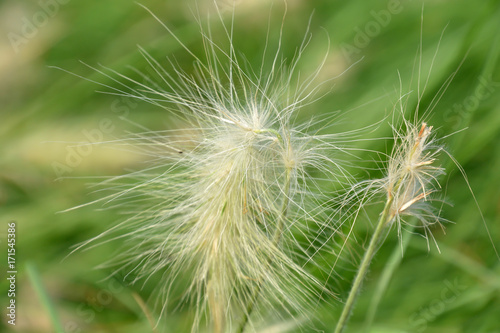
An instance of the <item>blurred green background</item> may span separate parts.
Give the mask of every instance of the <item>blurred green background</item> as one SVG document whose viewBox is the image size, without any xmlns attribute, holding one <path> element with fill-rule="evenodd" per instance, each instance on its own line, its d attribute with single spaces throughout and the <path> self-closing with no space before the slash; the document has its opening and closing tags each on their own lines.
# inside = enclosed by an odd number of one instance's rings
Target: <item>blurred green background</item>
<svg viewBox="0 0 500 333">
<path fill-rule="evenodd" d="M 49 314 L 50 307 L 39 296 L 45 292 L 65 332 L 152 332 L 137 299 L 147 300 L 153 290 L 150 285 L 127 286 L 122 280 L 105 280 L 109 272 L 94 269 L 119 244 L 112 244 L 68 256 L 72 246 L 104 231 L 121 219 L 119 210 L 99 211 L 96 206 L 65 213 L 58 212 L 101 197 L 87 185 L 98 176 L 117 175 L 142 165 L 135 155 L 100 145 L 78 151 L 74 143 L 116 139 L 138 130 L 136 123 L 155 131 L 173 127 L 167 111 L 142 102 L 95 92 L 103 87 L 48 66 L 59 67 L 89 79 L 113 85 L 111 81 L 79 62 L 105 66 L 137 78 L 129 65 L 147 73 L 148 66 L 137 50 L 139 44 L 168 67 L 165 56 L 174 57 L 182 69 L 191 72 L 193 60 L 147 11 L 130 0 L 44 0 L 38 1 L 0 0 L 0 203 L 1 231 L 0 331 L 31 332 L 55 332 L 54 321 Z M 456 133 L 444 140 L 447 148 L 463 166 L 496 246 L 500 247 L 500 1 L 426 0 L 422 24 L 422 1 L 344 1 L 288 0 L 283 39 L 283 55 L 290 60 L 301 42 L 311 16 L 310 30 L 313 36 L 297 69 L 305 75 L 312 73 L 327 53 L 326 61 L 316 83 L 338 75 L 362 57 L 350 70 L 320 90 L 326 96 L 303 110 L 302 117 L 342 110 L 343 130 L 371 125 L 390 113 L 399 96 L 399 71 L 405 92 L 414 89 L 408 108 L 414 109 L 418 84 L 414 61 L 422 60 L 421 84 L 428 80 L 421 106 L 422 111 L 440 99 L 428 120 L 442 136 Z M 374 316 L 371 332 L 500 332 L 500 265 L 466 181 L 455 165 L 445 159 L 448 174 L 445 179 L 446 198 L 453 206 L 444 206 L 441 215 L 455 224 L 446 223 L 446 236 L 438 227 L 434 233 L 442 253 L 419 236 L 412 238 L 401 260 L 396 234 L 392 232 L 377 255 L 347 332 L 361 332 L 369 316 Z M 284 8 L 282 1 L 249 0 L 235 0 L 234 45 L 256 69 L 262 57 L 270 17 L 270 46 L 276 47 Z M 216 15 L 206 18 L 213 1 L 146 1 L 142 1 L 196 54 L 204 54 L 197 19 L 214 24 L 214 39 L 225 40 Z M 6 278 L 7 222 L 17 221 L 17 326 L 6 325 L 7 283 Z M 319 305 L 316 329 L 331 333 L 342 306 L 332 299 L 329 305 Z M 186 332 L 190 328 L 188 309 L 168 314 L 160 328 L 168 332 Z M 390 267 L 396 268 L 375 314 L 370 312 L 381 279 Z M 345 298 L 355 265 L 338 269 L 342 278 L 333 287 Z M 366 222 L 359 222 L 355 230 L 359 251 L 370 233 Z M 380 140 L 356 143 L 363 148 L 386 151 L 388 143 Z M 216 0 L 229 23 L 233 0 Z M 372 136 L 391 136 L 390 128 L 385 120 Z M 423 43 L 421 59 L 417 52 L 421 35 Z M 463 63 L 449 86 L 447 79 Z M 267 332 L 280 332 L 279 326 L 269 327 Z M 447 85 L 444 95 L 439 89 Z"/>
</svg>

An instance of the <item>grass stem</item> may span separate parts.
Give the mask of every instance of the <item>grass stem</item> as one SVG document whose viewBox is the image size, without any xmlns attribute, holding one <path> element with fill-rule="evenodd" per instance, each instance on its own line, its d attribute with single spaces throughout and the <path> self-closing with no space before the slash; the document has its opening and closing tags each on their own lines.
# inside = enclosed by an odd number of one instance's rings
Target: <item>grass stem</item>
<svg viewBox="0 0 500 333">
<path fill-rule="evenodd" d="M 371 263 L 373 257 L 377 250 L 377 248 L 385 227 L 392 218 L 390 211 L 393 199 L 392 197 L 389 197 L 379 219 L 374 233 L 371 238 L 368 248 L 365 253 L 356 276 L 340 317 L 335 329 L 334 333 L 341 333 L 345 328 L 349 318 L 352 313 L 356 300 Z"/>
<path fill-rule="evenodd" d="M 377 284 L 374 295 L 371 301 L 366 318 L 365 332 L 369 332 L 374 320 L 379 306 L 392 278 L 394 273 L 396 269 L 401 263 L 403 257 L 403 253 L 406 249 L 413 235 L 412 232 L 414 228 L 413 224 L 408 231 L 408 235 L 402 242 L 402 244 L 397 244 L 392 254 L 384 268 Z"/>
<path fill-rule="evenodd" d="M 42 305 L 48 313 L 54 332 L 59 333 L 65 333 L 63 328 L 60 320 L 59 315 L 52 301 L 43 284 L 39 273 L 35 265 L 30 262 L 26 264 L 26 268 L 28 276 L 37 295 Z"/>
</svg>

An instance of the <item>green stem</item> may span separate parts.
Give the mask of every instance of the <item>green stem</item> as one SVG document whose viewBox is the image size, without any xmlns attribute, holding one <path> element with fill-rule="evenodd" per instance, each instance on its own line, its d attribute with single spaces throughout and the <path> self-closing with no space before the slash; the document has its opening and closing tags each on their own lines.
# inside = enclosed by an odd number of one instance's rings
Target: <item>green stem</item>
<svg viewBox="0 0 500 333">
<path fill-rule="evenodd" d="M 398 243 L 396 246 L 383 271 L 380 278 L 370 305 L 366 319 L 366 332 L 369 332 L 373 323 L 379 305 L 388 287 L 390 281 L 396 269 L 401 263 L 403 257 L 403 253 L 406 249 L 408 245 L 413 234 L 411 233 L 415 227 L 412 225 L 408 231 L 408 236 L 402 241 L 402 245 Z"/>
<path fill-rule="evenodd" d="M 43 284 L 39 273 L 35 266 L 30 262 L 26 264 L 26 268 L 28 276 L 31 281 L 33 288 L 38 296 L 41 303 L 46 310 L 48 314 L 54 330 L 54 332 L 61 333 L 65 332 L 60 321 L 58 313 Z"/>
<path fill-rule="evenodd" d="M 277 224 L 275 232 L 273 236 L 273 242 L 275 246 L 279 246 L 282 236 L 285 224 L 286 217 L 288 212 L 290 187 L 291 173 L 291 169 L 287 167 L 286 174 L 285 184 L 284 191 L 284 197 L 280 214 Z M 252 295 L 245 311 L 243 320 L 236 332 L 239 333 L 243 333 L 249 320 L 249 318 L 261 293 L 262 285 L 264 281 L 260 281 L 259 283 L 253 291 Z"/>
<path fill-rule="evenodd" d="M 384 228 L 392 218 L 390 211 L 393 199 L 389 198 L 387 201 L 380 217 L 374 233 L 370 241 L 368 248 L 365 253 L 356 276 L 351 289 L 347 300 L 345 304 L 334 333 L 340 333 L 345 329 L 348 320 L 351 314 L 361 287 L 370 266 L 373 257 L 377 250 L 377 247 L 383 233 Z"/>
</svg>

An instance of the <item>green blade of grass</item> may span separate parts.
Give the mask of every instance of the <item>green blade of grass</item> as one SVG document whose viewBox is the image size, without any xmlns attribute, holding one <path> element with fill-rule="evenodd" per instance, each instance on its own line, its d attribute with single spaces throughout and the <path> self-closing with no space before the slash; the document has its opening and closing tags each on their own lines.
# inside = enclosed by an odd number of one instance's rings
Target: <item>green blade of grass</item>
<svg viewBox="0 0 500 333">
<path fill-rule="evenodd" d="M 409 244 L 413 234 L 414 226 L 413 226 L 408 230 L 407 235 L 402 241 L 402 244 L 398 243 L 395 247 L 390 258 L 384 268 L 381 275 L 375 288 L 375 292 L 370 304 L 366 318 L 365 325 L 367 333 L 372 325 L 378 308 L 381 301 L 388 287 L 392 277 L 395 271 L 401 263 L 403 256 L 404 251 L 405 251 Z"/>
<path fill-rule="evenodd" d="M 44 307 L 48 314 L 54 329 L 58 333 L 64 333 L 64 331 L 58 315 L 57 311 L 44 287 L 39 273 L 35 265 L 31 263 L 26 263 L 26 270 L 32 285 L 43 307 Z"/>
</svg>

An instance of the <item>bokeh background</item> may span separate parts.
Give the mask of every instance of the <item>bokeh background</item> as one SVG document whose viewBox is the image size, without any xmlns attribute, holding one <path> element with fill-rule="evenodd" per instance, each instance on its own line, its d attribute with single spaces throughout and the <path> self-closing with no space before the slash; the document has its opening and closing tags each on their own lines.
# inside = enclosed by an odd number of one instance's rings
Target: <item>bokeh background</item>
<svg viewBox="0 0 500 333">
<path fill-rule="evenodd" d="M 117 85 L 81 62 L 97 68 L 100 64 L 130 76 L 137 75 L 131 67 L 147 73 L 148 66 L 136 48 L 139 44 L 167 66 L 166 57 L 175 58 L 182 70 L 192 72 L 193 60 L 150 14 L 131 0 L 4 0 L 0 2 L 0 268 L 0 332 L 152 332 L 146 315 L 157 316 L 148 299 L 154 291 L 150 284 L 130 286 L 121 279 L 106 279 L 110 272 L 94 269 L 119 244 L 111 244 L 70 255 L 71 247 L 98 234 L 120 220 L 120 209 L 102 210 L 96 205 L 65 213 L 60 211 L 97 199 L 101 195 L 88 185 L 98 177 L 121 174 L 142 165 L 135 155 L 104 145 L 78 146 L 78 143 L 103 141 L 123 137 L 142 126 L 155 131 L 175 127 L 167 111 L 142 102 L 96 92 L 105 89 L 88 80 Z M 282 45 L 284 57 L 291 60 L 308 27 L 313 36 L 297 68 L 305 75 L 310 74 L 327 55 L 317 83 L 348 71 L 320 89 L 325 96 L 302 111 L 302 118 L 341 110 L 342 128 L 347 130 L 375 124 L 391 113 L 398 99 L 400 82 L 404 92 L 413 91 L 408 106 L 410 112 L 416 107 L 418 76 L 425 87 L 420 109 L 435 105 L 428 121 L 446 138 L 445 146 L 463 168 L 491 234 L 491 241 L 469 187 L 457 165 L 443 158 L 448 174 L 444 179 L 446 200 L 451 204 L 443 207 L 441 215 L 454 223 L 446 223 L 446 235 L 439 227 L 433 231 L 440 250 L 419 236 L 410 237 L 402 258 L 396 233 L 391 233 L 378 253 L 347 332 L 359 332 L 373 322 L 367 332 L 500 332 L 500 266 L 491 242 L 500 249 L 500 5 L 498 1 L 439 0 L 431 1 L 403 0 L 346 1 L 288 0 Z M 229 23 L 234 3 L 234 45 L 256 69 L 261 61 L 267 32 L 270 46 L 276 47 L 285 4 L 281 1 L 250 0 L 216 0 L 225 20 Z M 214 25 L 213 38 L 224 42 L 224 33 L 216 15 L 207 16 L 214 4 L 210 1 L 143 1 L 196 55 L 204 53 L 197 20 Z M 9 221 L 17 221 L 17 326 L 7 325 L 6 236 Z M 318 306 L 315 327 L 320 331 L 331 332 L 342 307 L 332 299 L 328 304 Z M 189 331 L 189 309 L 169 313 L 158 329 L 168 332 Z M 340 267 L 333 287 L 345 298 L 355 264 Z M 355 230 L 359 253 L 371 230 L 370 223 L 360 221 Z M 383 140 L 356 142 L 357 147 L 385 151 L 391 146 Z M 390 137 L 390 128 L 385 119 L 371 137 Z M 271 325 L 266 332 L 285 332 L 287 325 Z M 416 69 L 421 60 L 423 68 L 420 75 Z M 58 67 L 84 78 L 75 76 L 50 66 Z M 152 310 L 143 312 L 142 301 Z M 367 153 L 364 159 L 374 158 Z"/>
</svg>

